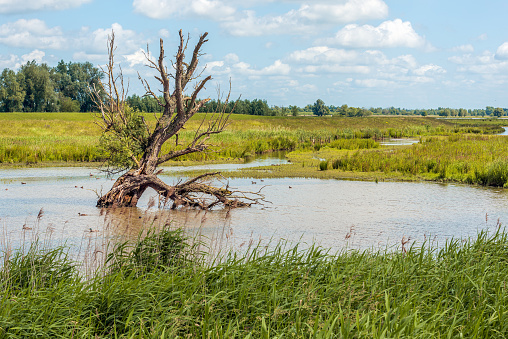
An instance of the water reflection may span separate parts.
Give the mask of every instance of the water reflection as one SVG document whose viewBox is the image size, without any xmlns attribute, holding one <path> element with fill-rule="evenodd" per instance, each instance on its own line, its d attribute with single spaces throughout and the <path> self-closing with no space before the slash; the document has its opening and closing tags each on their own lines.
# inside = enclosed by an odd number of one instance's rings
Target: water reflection
<svg viewBox="0 0 508 339">
<path fill-rule="evenodd" d="M 113 182 L 97 171 L 84 168 L 47 168 L 40 169 L 0 170 L 0 220 L 5 234 L 12 240 L 11 247 L 19 246 L 18 240 L 29 233 L 22 226 L 51 231 L 51 238 L 70 245 L 84 247 L 86 242 L 99 241 L 100 237 L 110 239 L 123 239 L 136 236 L 140 230 L 152 225 L 159 227 L 166 224 L 184 226 L 189 235 L 203 235 L 212 244 L 220 246 L 226 244 L 236 249 L 244 248 L 250 243 L 268 243 L 284 239 L 290 242 L 315 243 L 333 249 L 348 247 L 361 248 L 382 248 L 399 244 L 404 235 L 420 243 L 431 236 L 442 244 L 448 239 L 468 237 L 483 229 L 495 229 L 498 220 L 503 224 L 508 218 L 508 190 L 435 183 L 364 182 L 291 178 L 256 180 L 256 185 L 249 179 L 230 179 L 230 185 L 244 191 L 256 191 L 265 186 L 262 191 L 271 204 L 227 211 L 189 212 L 147 209 L 149 197 L 157 197 L 154 191 L 146 192 L 137 209 L 101 210 L 96 208 L 97 193 L 108 191 Z M 177 182 L 178 176 L 162 178 L 169 183 Z M 43 218 L 36 219 L 41 207 L 44 212 Z"/>
</svg>

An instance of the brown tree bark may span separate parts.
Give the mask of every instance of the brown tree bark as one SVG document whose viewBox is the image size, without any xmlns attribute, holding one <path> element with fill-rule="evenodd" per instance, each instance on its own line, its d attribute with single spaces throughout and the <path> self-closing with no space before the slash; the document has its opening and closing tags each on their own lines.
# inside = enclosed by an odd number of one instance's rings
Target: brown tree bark
<svg viewBox="0 0 508 339">
<path fill-rule="evenodd" d="M 185 55 L 189 39 L 184 38 L 181 30 L 179 34 L 180 40 L 173 67 L 174 71 L 169 73 L 164 62 L 165 56 L 163 42 L 161 38 L 159 56 L 157 60 L 152 59 L 148 50 L 145 54 L 149 67 L 156 71 L 155 77 L 162 86 L 163 101 L 156 95 L 147 81 L 139 76 L 146 90 L 146 95 L 154 97 L 162 108 L 162 113 L 156 116 L 157 122 L 152 131 L 145 122 L 145 126 L 149 134 L 142 155 L 138 157 L 132 154 L 132 160 L 136 165 L 118 178 L 109 192 L 98 199 L 97 207 L 134 207 L 146 189 L 150 187 L 159 193 L 167 202 L 172 201 L 171 209 L 182 206 L 207 209 L 219 205 L 230 207 L 248 206 L 262 198 L 258 193 L 251 196 L 242 192 L 236 192 L 227 188 L 212 187 L 209 180 L 220 173 L 209 173 L 173 186 L 168 185 L 157 177 L 157 167 L 167 161 L 187 154 L 206 151 L 209 146 L 206 141 L 214 134 L 222 132 L 227 125 L 228 115 L 223 111 L 212 113 L 209 119 L 202 121 L 201 125 L 196 131 L 193 140 L 184 147 L 161 155 L 161 149 L 165 142 L 174 137 L 178 145 L 178 133 L 188 121 L 209 99 L 198 100 L 198 95 L 212 76 L 197 80 L 200 76 L 195 75 L 201 54 L 201 48 L 207 41 L 207 33 L 201 35 L 192 52 L 191 60 L 186 62 Z M 102 88 L 93 88 L 91 92 L 95 102 L 100 110 L 98 124 L 106 131 L 120 131 L 127 128 L 128 121 L 125 111 L 126 92 L 124 89 L 122 72 L 116 75 L 114 71 L 114 32 L 108 43 L 109 64 L 103 71 L 107 79 L 102 82 Z M 196 79 L 191 95 L 186 95 L 187 84 Z M 230 99 L 228 94 L 226 102 Z"/>
</svg>

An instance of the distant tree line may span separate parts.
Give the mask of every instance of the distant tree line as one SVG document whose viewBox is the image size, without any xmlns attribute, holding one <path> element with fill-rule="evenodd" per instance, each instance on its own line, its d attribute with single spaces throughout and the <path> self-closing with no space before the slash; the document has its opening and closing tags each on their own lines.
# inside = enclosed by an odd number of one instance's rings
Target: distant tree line
<svg viewBox="0 0 508 339">
<path fill-rule="evenodd" d="M 203 113 L 208 112 L 216 112 L 223 110 L 227 113 L 254 115 L 269 116 L 278 116 L 289 115 L 290 109 L 288 108 L 275 106 L 273 107 L 269 107 L 266 100 L 255 99 L 253 100 L 244 100 L 230 101 L 225 105 L 221 102 L 217 100 L 209 100 L 204 106 L 200 108 L 199 112 Z M 128 105 L 136 111 L 141 112 L 160 112 L 161 108 L 158 104 L 156 98 L 145 96 L 141 97 L 135 94 L 128 97 L 126 101 Z M 163 96 L 158 99 L 163 103 L 164 101 Z"/>
<path fill-rule="evenodd" d="M 436 109 L 410 109 L 390 107 L 388 108 L 369 108 L 351 107 L 345 104 L 338 106 L 331 105 L 327 107 L 323 100 L 319 99 L 313 104 L 309 104 L 301 108 L 295 105 L 291 105 L 287 107 L 281 106 L 269 106 L 266 100 L 256 99 L 251 101 L 246 99 L 244 100 L 232 101 L 228 103 L 224 109 L 228 113 L 253 115 L 268 116 L 284 116 L 315 115 L 319 116 L 328 115 L 351 117 L 364 117 L 372 115 L 409 115 L 453 117 L 480 116 L 495 116 L 499 117 L 508 115 L 508 108 L 495 108 L 489 105 L 484 109 L 466 109 L 462 108 L 456 109 L 439 107 Z M 151 97 L 141 97 L 137 95 L 132 95 L 127 98 L 127 102 L 135 111 L 144 112 L 160 112 L 160 108 L 155 99 Z M 211 100 L 201 108 L 198 112 L 216 112 L 221 104 L 218 100 Z M 161 103 L 164 98 L 160 97 Z"/>
<path fill-rule="evenodd" d="M 21 66 L 17 72 L 7 68 L 3 70 L 0 76 L 0 112 L 88 112 L 97 109 L 89 94 L 89 87 L 98 84 L 102 76 L 102 72 L 90 62 L 78 63 L 70 62 L 66 63 L 62 59 L 56 67 L 50 67 L 44 63 L 39 65 L 35 61 L 31 61 Z M 493 116 L 499 117 L 508 115 L 508 108 L 488 106 L 484 109 L 458 109 L 439 107 L 435 109 L 409 109 L 392 107 L 386 108 L 370 108 L 350 107 L 345 104 L 340 106 L 326 105 L 323 100 L 319 99 L 313 104 L 309 104 L 301 108 L 295 105 L 285 106 L 269 106 L 266 100 L 258 99 L 249 100 L 245 99 L 229 102 L 224 109 L 228 113 L 264 116 L 332 115 L 348 117 L 363 117 L 373 115 L 419 115 L 423 116 L 434 115 L 446 117 Z M 161 112 L 161 107 L 155 98 L 147 96 L 140 96 L 135 94 L 127 97 L 127 104 L 137 112 Z M 203 112 L 217 112 L 222 104 L 219 100 L 210 100 L 198 111 Z M 159 97 L 160 102 L 164 102 L 163 98 Z"/>
<path fill-rule="evenodd" d="M 21 66 L 17 72 L 7 68 L 3 70 L 0 76 L 0 112 L 82 112 L 94 110 L 94 104 L 89 95 L 88 87 L 98 83 L 103 73 L 89 62 L 81 63 L 65 63 L 62 59 L 56 67 L 50 67 L 46 64 L 39 65 L 35 61 L 31 61 Z"/>
<path fill-rule="evenodd" d="M 499 117 L 504 116 L 508 116 L 508 108 L 504 108 L 488 106 L 484 109 L 470 109 L 458 108 L 460 109 L 438 107 L 437 109 L 410 109 L 390 107 L 388 108 L 370 108 L 350 107 L 345 104 L 341 106 L 333 106 L 335 105 L 326 106 L 322 100 L 318 99 L 314 104 L 309 104 L 302 108 L 296 108 L 304 114 L 325 115 L 335 115 L 349 117 L 361 117 L 373 115 L 417 115 L 426 116 L 430 115 L 446 117 L 487 116 Z"/>
<path fill-rule="evenodd" d="M 234 112 L 236 114 L 244 114 L 251 115 L 268 116 L 283 115 L 281 114 L 277 114 L 278 108 L 270 108 L 266 100 L 255 99 L 251 101 L 247 99 L 242 100 L 240 99 L 238 100 L 229 102 L 226 107 L 224 107 L 226 113 Z M 209 100 L 200 110 L 200 112 L 215 112 L 219 110 L 222 103 L 217 100 Z"/>
<path fill-rule="evenodd" d="M 470 109 L 458 108 L 460 109 L 439 107 L 436 109 L 408 109 L 391 107 L 382 109 L 383 108 L 372 108 L 368 109 L 374 114 L 393 115 L 419 115 L 423 116 L 434 115 L 445 117 L 455 117 L 478 116 L 484 117 L 485 116 L 494 116 L 499 117 L 508 115 L 508 108 L 501 108 L 499 107 L 495 108 L 491 106 L 488 106 L 484 109 Z"/>
</svg>

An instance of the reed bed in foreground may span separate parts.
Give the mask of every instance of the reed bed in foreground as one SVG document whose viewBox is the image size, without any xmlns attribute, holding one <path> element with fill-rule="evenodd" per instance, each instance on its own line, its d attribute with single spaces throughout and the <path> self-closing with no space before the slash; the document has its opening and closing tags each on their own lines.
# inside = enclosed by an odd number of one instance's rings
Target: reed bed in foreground
<svg viewBox="0 0 508 339">
<path fill-rule="evenodd" d="M 334 254 L 318 247 L 301 250 L 281 244 L 270 248 L 254 247 L 242 254 L 231 252 L 213 265 L 186 243 L 180 231 L 166 229 L 158 233 L 153 233 L 133 244 L 119 245 L 110 253 L 105 269 L 86 280 L 78 274 L 62 248 L 32 251 L 25 256 L 13 254 L 4 264 L 0 281 L 0 336 L 7 338 L 31 337 L 152 338 L 310 338 L 438 338 L 460 337 L 503 338 L 508 335 L 508 234 L 502 230 L 490 235 L 484 231 L 471 240 L 453 240 L 441 245 L 426 243 L 419 247 L 393 249 L 382 251 L 344 251 Z"/>
</svg>

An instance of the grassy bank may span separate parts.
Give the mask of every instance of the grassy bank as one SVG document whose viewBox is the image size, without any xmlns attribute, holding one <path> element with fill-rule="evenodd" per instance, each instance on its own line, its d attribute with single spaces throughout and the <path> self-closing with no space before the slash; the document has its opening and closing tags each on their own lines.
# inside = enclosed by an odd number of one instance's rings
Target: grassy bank
<svg viewBox="0 0 508 339">
<path fill-rule="evenodd" d="M 501 131 L 497 123 L 477 120 L 471 121 L 454 121 L 417 117 L 379 117 L 357 118 L 331 117 L 265 117 L 241 115 L 231 115 L 230 124 L 225 132 L 212 137 L 210 141 L 214 146 L 213 151 L 206 154 L 194 154 L 183 157 L 179 161 L 216 161 L 227 162 L 236 159 L 276 150 L 309 149 L 343 139 L 371 139 L 378 140 L 391 137 L 416 137 L 432 135 L 447 135 L 461 133 L 497 133 Z M 0 165 L 17 165 L 44 166 L 59 162 L 80 163 L 88 165 L 98 164 L 105 158 L 99 149 L 101 131 L 94 123 L 94 116 L 90 113 L 0 113 Z M 198 114 L 188 122 L 187 130 L 180 133 L 180 143 L 184 144 L 194 136 L 192 131 L 204 119 L 204 114 Z M 145 117 L 149 124 L 154 124 L 154 115 L 145 113 Z M 175 149 L 174 143 L 167 143 L 164 147 L 163 152 Z"/>
<path fill-rule="evenodd" d="M 489 119 L 455 119 L 451 120 L 417 117 L 378 117 L 356 118 L 334 117 L 265 117 L 241 115 L 232 115 L 227 130 L 210 138 L 213 149 L 205 154 L 196 153 L 184 156 L 167 164 L 178 163 L 240 162 L 246 157 L 278 150 L 294 151 L 288 155 L 292 165 L 252 169 L 231 173 L 230 176 L 254 177 L 304 177 L 367 180 L 437 180 L 496 186 L 508 186 L 508 161 L 505 156 L 508 150 L 508 138 L 490 135 L 503 131 L 499 126 L 507 123 L 503 120 Z M 100 129 L 94 123 L 94 115 L 89 113 L 0 113 L 0 166 L 54 166 L 79 164 L 97 166 L 101 164 L 105 157 L 100 148 Z M 193 138 L 193 131 L 206 115 L 198 114 L 189 123 L 186 130 L 180 133 L 180 147 L 171 142 L 165 143 L 163 153 L 180 148 Z M 422 141 L 415 145 L 395 148 L 381 147 L 378 141 L 392 137 L 404 137 L 417 138 Z M 147 113 L 146 118 L 149 124 L 154 124 L 154 116 Z"/>
<path fill-rule="evenodd" d="M 460 337 L 503 338 L 508 335 L 508 292 L 506 287 L 508 247 L 508 235 L 502 231 L 490 236 L 483 232 L 475 239 L 467 241 L 454 240 L 439 248 L 434 244 L 377 252 L 344 251 L 333 255 L 318 247 L 303 251 L 278 245 L 272 251 L 254 247 L 244 255 L 232 253 L 216 265 L 205 264 L 204 257 L 185 244 L 179 231 L 163 230 L 140 241 L 128 250 L 126 246 L 120 246 L 110 254 L 107 269 L 99 272 L 87 280 L 81 277 L 62 249 L 46 251 L 35 247 L 26 254 L 16 253 L 5 259 L 1 277 L 0 336 L 7 338 L 31 337 L 152 338 L 184 338 L 189 337 L 212 338 L 397 338 L 402 337 L 421 338 Z"/>
<path fill-rule="evenodd" d="M 276 166 L 247 169 L 231 174 L 231 176 L 262 178 L 279 177 L 306 177 L 340 179 L 375 180 L 401 180 L 412 181 L 419 180 L 448 181 L 489 186 L 504 187 L 508 186 L 508 138 L 504 136 L 496 136 L 469 134 L 453 134 L 449 136 L 422 137 L 419 143 L 407 146 L 381 147 L 376 143 L 371 145 L 358 143 L 342 147 L 341 143 L 333 143 L 318 150 L 302 150 L 292 152 L 286 155 L 292 164 L 284 166 Z"/>
</svg>

